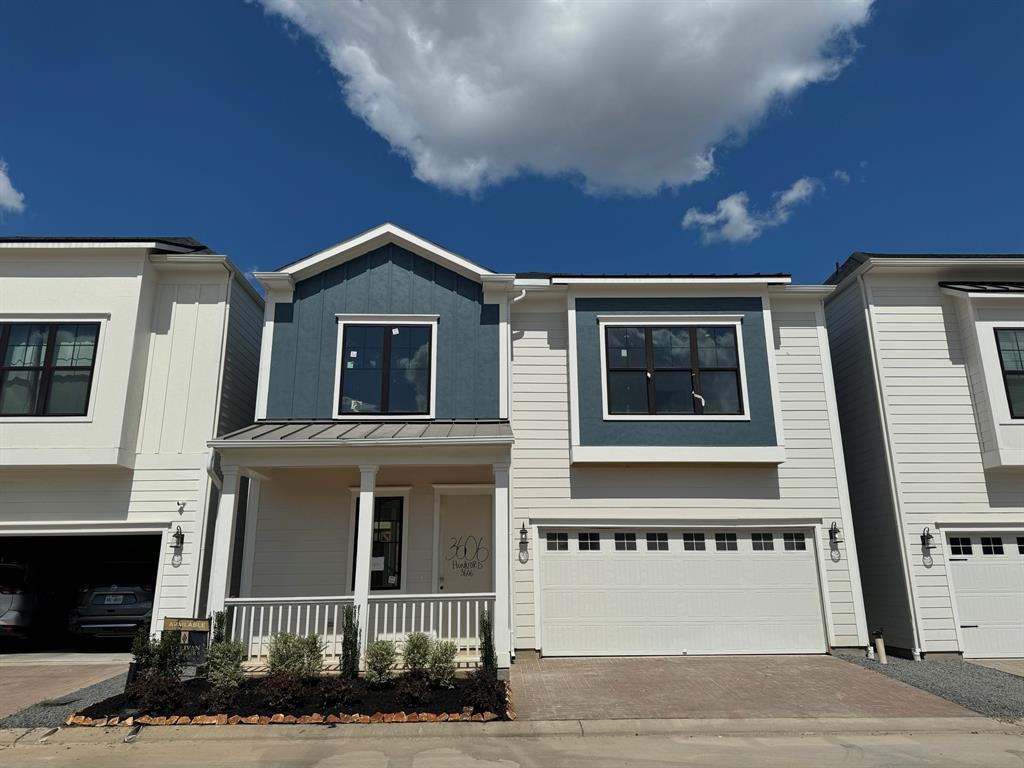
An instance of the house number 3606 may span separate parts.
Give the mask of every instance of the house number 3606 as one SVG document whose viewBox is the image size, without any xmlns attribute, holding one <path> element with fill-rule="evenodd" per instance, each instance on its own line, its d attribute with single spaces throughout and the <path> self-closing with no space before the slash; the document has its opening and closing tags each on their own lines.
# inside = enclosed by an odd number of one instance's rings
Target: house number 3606
<svg viewBox="0 0 1024 768">
<path fill-rule="evenodd" d="M 446 559 L 451 562 L 452 569 L 458 571 L 464 576 L 470 576 L 476 571 L 483 568 L 489 557 L 489 550 L 486 546 L 483 537 L 469 536 L 450 537 Z"/>
</svg>

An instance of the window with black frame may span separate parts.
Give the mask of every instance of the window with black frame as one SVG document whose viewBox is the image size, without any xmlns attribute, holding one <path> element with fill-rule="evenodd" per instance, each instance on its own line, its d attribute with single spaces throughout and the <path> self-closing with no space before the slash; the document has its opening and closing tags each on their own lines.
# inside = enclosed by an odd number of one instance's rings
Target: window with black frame
<svg viewBox="0 0 1024 768">
<path fill-rule="evenodd" d="M 1005 389 L 1007 396 L 1011 417 L 1015 419 L 1024 419 L 1024 328 L 1000 328 L 995 330 L 996 337 Z"/>
<path fill-rule="evenodd" d="M 380 415 L 426 415 L 430 414 L 431 388 L 432 325 L 411 325 L 344 324 L 343 329 L 339 411 L 339 415 L 375 414 Z"/>
<path fill-rule="evenodd" d="M 27 416 L 46 417 L 87 415 L 99 332 L 99 323 L 4 323 L 0 324 L 0 416 Z"/>
<path fill-rule="evenodd" d="M 374 518 L 372 528 L 372 535 L 370 590 L 401 590 L 401 573 L 403 538 L 403 497 L 381 497 L 374 500 Z M 355 536 L 353 544 L 353 557 L 352 580 L 354 589 L 359 536 Z M 357 498 L 356 503 L 354 532 L 359 532 L 359 506 Z"/>
<path fill-rule="evenodd" d="M 735 325 L 721 326 L 607 326 L 605 335 L 607 403 L 608 415 L 743 415 L 742 385 Z"/>
</svg>

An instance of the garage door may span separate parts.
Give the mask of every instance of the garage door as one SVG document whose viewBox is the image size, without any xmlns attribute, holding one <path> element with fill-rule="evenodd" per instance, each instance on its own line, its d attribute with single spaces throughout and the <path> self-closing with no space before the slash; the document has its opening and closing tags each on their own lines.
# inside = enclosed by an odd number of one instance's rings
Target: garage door
<svg viewBox="0 0 1024 768">
<path fill-rule="evenodd" d="M 745 531 L 626 529 L 620 531 L 542 529 L 540 557 L 542 644 L 544 655 L 673 655 L 677 654 L 822 653 L 826 645 L 812 531 Z"/>
<path fill-rule="evenodd" d="M 951 535 L 948 540 L 948 551 L 965 656 L 975 658 L 1024 656 L 1024 531 L 1012 534 L 999 533 Z"/>
</svg>

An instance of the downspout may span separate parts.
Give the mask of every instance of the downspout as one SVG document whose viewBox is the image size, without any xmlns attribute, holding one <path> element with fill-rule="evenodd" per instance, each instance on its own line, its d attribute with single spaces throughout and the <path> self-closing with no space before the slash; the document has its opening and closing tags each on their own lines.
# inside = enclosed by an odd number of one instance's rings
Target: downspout
<svg viewBox="0 0 1024 768">
<path fill-rule="evenodd" d="M 864 306 L 868 340 L 872 358 L 874 378 L 884 440 L 883 446 L 885 450 L 891 497 L 896 515 L 899 530 L 897 540 L 900 552 L 912 622 L 912 631 L 914 646 L 912 656 L 915 661 L 921 661 L 921 645 L 919 633 L 919 619 L 906 544 L 904 540 L 906 529 L 901 505 L 889 424 L 889 416 L 887 412 L 880 370 L 880 363 L 875 342 L 873 325 L 866 285 L 861 274 L 857 278 Z"/>
</svg>

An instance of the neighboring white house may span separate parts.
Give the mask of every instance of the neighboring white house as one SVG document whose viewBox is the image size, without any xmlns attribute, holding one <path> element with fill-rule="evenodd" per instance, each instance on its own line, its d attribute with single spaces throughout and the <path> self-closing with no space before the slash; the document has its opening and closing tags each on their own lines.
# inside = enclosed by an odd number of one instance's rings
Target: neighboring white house
<svg viewBox="0 0 1024 768">
<path fill-rule="evenodd" d="M 872 631 L 881 630 L 888 644 L 914 654 L 959 653 L 969 657 L 1024 656 L 1024 256 L 891 255 L 855 253 L 828 279 L 837 289 L 825 302 L 869 625 Z"/>
<path fill-rule="evenodd" d="M 249 422 L 255 405 L 262 300 L 228 259 L 189 238 L 30 238 L 0 238 L 0 555 L 8 560 L 31 560 L 48 575 L 48 589 L 59 592 L 95 581 L 148 581 L 155 589 L 153 628 L 162 616 L 202 616 L 200 589 L 207 509 L 215 490 L 208 470 L 211 454 L 206 441 Z"/>
</svg>

